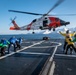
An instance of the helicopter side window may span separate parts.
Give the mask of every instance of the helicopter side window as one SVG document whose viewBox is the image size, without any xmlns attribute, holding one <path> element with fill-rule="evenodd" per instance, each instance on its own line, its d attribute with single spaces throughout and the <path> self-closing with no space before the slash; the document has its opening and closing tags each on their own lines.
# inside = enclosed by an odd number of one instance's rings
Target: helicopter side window
<svg viewBox="0 0 76 75">
<path fill-rule="evenodd" d="M 36 22 L 36 20 L 35 18 L 32 22 L 34 22 L 32 23 Z"/>
<path fill-rule="evenodd" d="M 46 17 L 43 21 L 43 27 L 46 27 L 48 22 L 47 18 Z"/>
</svg>

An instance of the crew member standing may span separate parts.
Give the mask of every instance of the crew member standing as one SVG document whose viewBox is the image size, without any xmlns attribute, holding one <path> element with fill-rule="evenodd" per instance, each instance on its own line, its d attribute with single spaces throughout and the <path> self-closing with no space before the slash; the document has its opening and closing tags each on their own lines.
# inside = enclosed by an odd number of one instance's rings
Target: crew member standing
<svg viewBox="0 0 76 75">
<path fill-rule="evenodd" d="M 66 33 L 62 33 L 60 30 L 59 33 L 65 37 L 64 46 L 63 45 L 63 50 L 64 52 L 67 44 L 67 37 L 69 37 L 70 35 L 70 37 L 74 36 L 75 32 L 73 33 L 69 33 L 69 30 L 67 30 Z M 72 52 L 72 48 L 70 48 L 71 53 Z"/>
<path fill-rule="evenodd" d="M 74 50 L 76 53 L 76 49 L 74 43 L 75 42 L 71 42 L 72 40 L 73 39 L 69 36 L 68 35 L 66 42 L 67 40 L 67 45 L 66 49 L 65 54 L 67 54 L 69 48 L 75 49 Z M 72 54 L 72 53 L 71 52 L 71 54 Z"/>
</svg>

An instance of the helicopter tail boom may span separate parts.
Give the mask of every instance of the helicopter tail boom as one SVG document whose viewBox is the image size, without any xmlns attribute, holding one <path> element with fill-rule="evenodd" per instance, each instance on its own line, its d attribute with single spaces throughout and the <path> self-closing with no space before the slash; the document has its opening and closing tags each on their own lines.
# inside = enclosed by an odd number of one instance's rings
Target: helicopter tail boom
<svg viewBox="0 0 76 75">
<path fill-rule="evenodd" d="M 13 19 L 12 22 L 14 26 L 9 28 L 11 29 L 9 30 L 20 30 L 20 28 Z"/>
</svg>

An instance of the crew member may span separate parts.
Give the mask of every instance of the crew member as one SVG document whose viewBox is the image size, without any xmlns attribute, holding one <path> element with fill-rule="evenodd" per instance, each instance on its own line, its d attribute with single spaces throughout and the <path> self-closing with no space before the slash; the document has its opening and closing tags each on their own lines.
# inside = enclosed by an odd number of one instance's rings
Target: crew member
<svg viewBox="0 0 76 75">
<path fill-rule="evenodd" d="M 74 39 L 70 41 L 72 42 L 76 42 L 76 33 L 74 36 Z"/>
<path fill-rule="evenodd" d="M 1 51 L 1 56 L 5 55 L 5 51 L 8 46 L 10 43 L 9 41 L 4 38 L 3 38 L 0 43 Z"/>
<path fill-rule="evenodd" d="M 74 43 L 75 42 L 71 42 L 72 40 L 72 39 L 69 35 L 66 40 L 67 41 L 67 45 L 66 49 L 65 54 L 67 54 L 69 48 L 75 49 L 74 50 L 76 53 L 76 49 Z M 72 54 L 72 53 L 71 52 L 71 54 Z"/>
<path fill-rule="evenodd" d="M 63 50 L 64 52 L 67 44 L 67 37 L 70 36 L 70 37 L 74 36 L 75 32 L 71 33 L 70 34 L 68 29 L 66 32 L 67 33 L 62 33 L 60 30 L 59 33 L 65 37 L 64 46 L 63 45 Z M 70 48 L 71 53 L 72 52 L 72 48 Z"/>
<path fill-rule="evenodd" d="M 8 47 L 8 52 L 9 54 L 9 50 L 12 44 L 14 47 L 14 52 L 16 52 L 16 44 L 17 38 L 16 40 L 15 36 L 14 36 L 10 38 L 9 41 L 10 43 Z"/>
<path fill-rule="evenodd" d="M 21 49 L 22 39 L 21 37 L 17 39 L 16 43 L 17 47 L 15 47 Z"/>
</svg>

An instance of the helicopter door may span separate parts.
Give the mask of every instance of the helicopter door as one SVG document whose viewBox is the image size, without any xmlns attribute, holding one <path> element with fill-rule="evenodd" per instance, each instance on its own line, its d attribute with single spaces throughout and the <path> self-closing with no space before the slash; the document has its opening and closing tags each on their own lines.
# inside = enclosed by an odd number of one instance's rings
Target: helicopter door
<svg viewBox="0 0 76 75">
<path fill-rule="evenodd" d="M 47 26 L 48 21 L 46 17 L 43 21 L 43 27 L 47 27 Z"/>
</svg>

